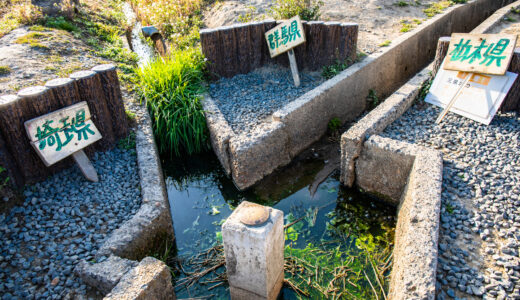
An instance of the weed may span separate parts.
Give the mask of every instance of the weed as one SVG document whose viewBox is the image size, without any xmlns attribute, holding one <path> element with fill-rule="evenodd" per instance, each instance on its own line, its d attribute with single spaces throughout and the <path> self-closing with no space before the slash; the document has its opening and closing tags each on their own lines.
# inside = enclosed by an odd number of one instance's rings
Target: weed
<svg viewBox="0 0 520 300">
<path fill-rule="evenodd" d="M 6 75 L 11 73 L 12 70 L 11 70 L 9 66 L 4 65 L 0 65 L 0 76 Z"/>
<path fill-rule="evenodd" d="M 510 11 L 512 13 L 516 14 L 520 14 L 520 7 L 512 7 Z"/>
<path fill-rule="evenodd" d="M 39 31 L 39 32 L 43 31 L 47 31 L 47 28 L 43 27 L 45 26 L 39 25 L 32 25 L 34 26 L 30 26 L 29 29 L 31 31 Z"/>
<path fill-rule="evenodd" d="M 413 19 L 412 22 L 418 25 L 422 24 L 423 20 L 417 19 Z"/>
<path fill-rule="evenodd" d="M 203 85 L 205 64 L 205 60 L 199 48 L 181 50 L 173 50 L 169 57 L 155 59 L 144 67 L 136 70 L 137 76 L 137 89 L 142 101 L 145 101 L 154 121 L 153 127 L 155 135 L 158 141 L 160 152 L 179 156 L 183 153 L 191 154 L 204 151 L 209 148 L 205 118 L 200 100 L 201 95 L 205 89 Z"/>
<path fill-rule="evenodd" d="M 516 20 L 510 16 L 505 16 L 504 19 L 505 22 L 515 22 Z"/>
<path fill-rule="evenodd" d="M 339 61 L 332 65 L 322 67 L 322 77 L 326 79 L 329 79 L 337 75 L 344 70 L 349 66 L 348 60 L 343 62 Z"/>
<path fill-rule="evenodd" d="M 130 122 L 134 122 L 136 119 L 136 114 L 128 110 L 125 111 L 127 119 Z"/>
<path fill-rule="evenodd" d="M 316 1 L 304 0 L 276 0 L 271 8 L 269 9 L 268 14 L 276 19 L 289 19 L 295 16 L 299 15 L 301 19 L 309 21 L 316 20 L 320 17 L 320 8 L 324 5 L 323 1 Z"/>
<path fill-rule="evenodd" d="M 458 3 L 459 2 L 445 1 L 441 1 L 439 2 L 435 2 L 431 4 L 430 5 L 428 8 L 424 9 L 423 10 L 424 13 L 430 18 L 436 15 L 437 14 L 442 13 L 442 11 L 450 6 L 454 3 Z"/>
<path fill-rule="evenodd" d="M 49 40 L 52 35 L 48 33 L 35 32 L 31 32 L 27 34 L 23 36 L 21 36 L 15 40 L 15 43 L 22 44 L 27 44 L 32 48 L 40 49 L 44 49 L 46 50 L 50 48 L 40 42 Z"/>
<path fill-rule="evenodd" d="M 445 209 L 448 213 L 453 214 L 454 210 L 454 207 L 449 203 L 447 203 L 443 206 L 445 206 Z"/>
<path fill-rule="evenodd" d="M 201 11 L 204 0 L 178 0 L 174 1 L 170 0 L 130 0 L 139 13 L 139 17 L 143 25 L 153 25 L 157 27 L 167 39 L 176 41 L 178 40 L 185 41 L 182 36 L 190 34 L 196 27 L 197 31 L 202 24 L 201 17 Z"/>
<path fill-rule="evenodd" d="M 372 89 L 370 89 L 367 97 L 367 101 L 369 106 L 369 109 L 372 109 L 378 106 L 380 102 L 380 100 L 378 96 L 376 91 Z"/>
<path fill-rule="evenodd" d="M 8 183 L 10 179 L 10 177 L 8 176 L 4 179 L 0 180 L 0 191 L 3 190 Z M 6 171 L 7 171 L 6 169 L 1 166 L 0 167 L 0 175 Z"/>
<path fill-rule="evenodd" d="M 243 23 L 247 23 L 255 20 L 254 15 L 256 14 L 257 10 L 258 9 L 254 6 L 249 6 L 247 9 L 246 13 L 239 16 L 237 20 L 238 22 Z"/>
<path fill-rule="evenodd" d="M 379 43 L 379 47 L 386 47 L 390 45 L 391 43 L 391 41 L 390 40 L 386 40 L 380 44 Z"/>
<path fill-rule="evenodd" d="M 408 2 L 401 0 L 396 3 L 394 4 L 400 7 L 405 7 L 410 5 Z"/>
<path fill-rule="evenodd" d="M 405 20 L 402 20 L 401 23 L 401 27 L 400 32 L 404 33 L 407 32 L 411 31 L 414 27 L 414 25 Z"/>
<path fill-rule="evenodd" d="M 134 131 L 130 131 L 127 136 L 126 138 L 123 138 L 119 140 L 117 146 L 119 147 L 118 148 L 126 150 L 134 150 L 136 146 L 136 135 Z"/>
<path fill-rule="evenodd" d="M 44 22 L 45 26 L 59 29 L 71 32 L 75 32 L 79 30 L 77 26 L 66 20 L 63 16 L 58 16 L 60 17 L 50 17 L 46 18 Z"/>
<path fill-rule="evenodd" d="M 423 101 L 429 92 L 433 79 L 430 74 L 430 78 L 422 84 L 419 94 L 417 98 L 418 101 Z"/>
<path fill-rule="evenodd" d="M 23 0 L 19 1 L 13 1 L 7 4 L 8 8 L 6 9 L 6 13 L 0 16 L 0 37 L 4 36 L 12 30 L 24 24 L 32 24 L 38 21 L 42 16 L 40 9 L 36 6 L 32 4 L 30 0 Z"/>
<path fill-rule="evenodd" d="M 336 117 L 334 118 L 332 118 L 328 123 L 328 129 L 330 133 L 333 133 L 340 129 L 342 124 L 340 119 Z"/>
</svg>

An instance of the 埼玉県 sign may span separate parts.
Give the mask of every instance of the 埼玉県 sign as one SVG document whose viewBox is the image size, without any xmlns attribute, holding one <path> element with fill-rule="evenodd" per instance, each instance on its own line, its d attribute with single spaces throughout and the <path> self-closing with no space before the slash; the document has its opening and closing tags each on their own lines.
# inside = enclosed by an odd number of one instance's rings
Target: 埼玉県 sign
<svg viewBox="0 0 520 300">
<path fill-rule="evenodd" d="M 298 15 L 284 22 L 272 29 L 265 33 L 266 38 L 271 57 L 274 57 L 291 49 L 305 42 L 305 36 L 302 24 Z"/>
<path fill-rule="evenodd" d="M 453 33 L 445 62 L 444 69 L 476 73 L 490 74 L 495 75 L 504 75 L 508 69 L 516 43 L 517 35 L 499 34 L 471 34 Z"/>
</svg>

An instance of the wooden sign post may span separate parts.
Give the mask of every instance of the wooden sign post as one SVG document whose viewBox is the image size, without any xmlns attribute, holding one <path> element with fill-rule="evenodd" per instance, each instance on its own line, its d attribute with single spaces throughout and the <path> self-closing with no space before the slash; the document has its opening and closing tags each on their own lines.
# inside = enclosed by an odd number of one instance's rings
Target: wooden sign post
<svg viewBox="0 0 520 300">
<path fill-rule="evenodd" d="M 270 55 L 272 58 L 287 51 L 294 82 L 296 87 L 299 87 L 300 83 L 299 75 L 293 48 L 305 42 L 306 40 L 302 24 L 298 15 L 286 21 L 265 33 L 265 36 L 269 47 Z"/>
<path fill-rule="evenodd" d="M 448 51 L 444 64 L 444 69 L 467 72 L 496 75 L 505 75 L 509 65 L 515 48 L 517 37 L 516 35 L 498 34 L 500 35 L 490 34 L 468 34 L 454 33 L 451 38 L 451 42 Z M 436 120 L 436 124 L 440 123 L 454 104 L 474 74 L 470 73 L 458 88 L 456 93 Z"/>
<path fill-rule="evenodd" d="M 25 122 L 25 128 L 33 147 L 46 166 L 52 165 L 70 155 L 72 155 L 85 177 L 89 180 L 94 182 L 98 182 L 98 175 L 88 158 L 82 149 L 103 138 L 92 121 L 87 102 L 81 102 L 76 104 L 53 112 Z"/>
</svg>

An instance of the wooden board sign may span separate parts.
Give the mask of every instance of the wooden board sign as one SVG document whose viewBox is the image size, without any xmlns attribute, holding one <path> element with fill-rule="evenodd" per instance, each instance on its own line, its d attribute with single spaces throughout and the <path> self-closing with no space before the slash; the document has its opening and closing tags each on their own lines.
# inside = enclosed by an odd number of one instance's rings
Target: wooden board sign
<svg viewBox="0 0 520 300">
<path fill-rule="evenodd" d="M 25 128 L 30 140 L 31 144 L 47 167 L 63 159 L 77 152 L 102 138 L 100 133 L 92 121 L 87 102 L 81 102 L 76 104 L 53 112 L 25 122 Z"/>
<path fill-rule="evenodd" d="M 471 34 L 453 33 L 447 54 L 444 69 L 449 70 L 478 73 L 497 75 L 504 75 L 508 68 L 515 48 L 517 37 L 516 35 L 502 34 Z"/>
<path fill-rule="evenodd" d="M 274 57 L 287 51 L 305 42 L 305 35 L 301 21 L 298 15 L 284 22 L 272 29 L 265 33 L 266 38 L 271 57 Z"/>
</svg>

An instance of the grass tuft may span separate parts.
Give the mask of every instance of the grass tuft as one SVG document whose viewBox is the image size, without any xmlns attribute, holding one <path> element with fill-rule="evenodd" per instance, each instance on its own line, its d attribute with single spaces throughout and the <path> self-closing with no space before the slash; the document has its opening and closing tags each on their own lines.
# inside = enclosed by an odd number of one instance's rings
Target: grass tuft
<svg viewBox="0 0 520 300">
<path fill-rule="evenodd" d="M 11 70 L 9 66 L 4 65 L 0 65 L 0 76 L 6 75 L 11 73 L 12 70 Z"/>
<path fill-rule="evenodd" d="M 0 14 L 0 37 L 2 37 L 8 33 L 12 30 L 24 24 L 32 24 L 36 22 L 42 18 L 42 14 L 40 9 L 36 6 L 32 4 L 30 0 L 19 0 L 17 1 L 7 2 L 5 10 L 6 12 L 4 15 Z M 2 8 L 2 4 L 0 4 L 0 8 Z M 0 0 L 1 2 L 6 1 L 4 0 Z"/>
<path fill-rule="evenodd" d="M 321 14 L 320 11 L 321 6 L 323 6 L 323 1 L 298 0 L 275 0 L 273 5 L 270 9 L 268 13 L 270 16 L 278 20 L 283 19 L 289 19 L 297 15 L 299 15 L 301 19 L 309 21 L 318 20 Z"/>
<path fill-rule="evenodd" d="M 379 43 L 379 47 L 386 47 L 390 45 L 391 43 L 391 41 L 390 40 L 386 40 L 380 44 Z"/>
<path fill-rule="evenodd" d="M 203 84 L 204 78 L 205 60 L 199 48 L 191 48 L 183 50 L 173 50 L 169 57 L 157 58 L 144 67 L 137 70 L 137 90 L 142 100 L 145 100 L 153 120 L 153 126 L 155 137 L 157 138 L 160 152 L 178 156 L 184 153 L 191 154 L 204 151 L 209 148 L 205 118 L 200 100 L 205 88 Z"/>
</svg>

